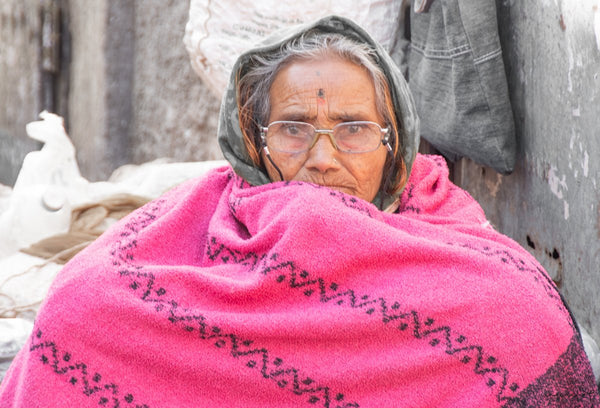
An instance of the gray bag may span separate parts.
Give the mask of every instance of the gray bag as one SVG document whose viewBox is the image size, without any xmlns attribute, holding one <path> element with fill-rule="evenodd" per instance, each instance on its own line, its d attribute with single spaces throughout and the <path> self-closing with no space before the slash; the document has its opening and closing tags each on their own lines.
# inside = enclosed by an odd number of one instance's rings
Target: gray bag
<svg viewBox="0 0 600 408">
<path fill-rule="evenodd" d="M 420 3 L 415 0 L 411 13 L 411 48 L 408 59 L 409 85 L 413 94 L 421 121 L 421 135 L 450 160 L 467 157 L 480 164 L 491 167 L 502 174 L 511 173 L 514 168 L 516 152 L 516 141 L 513 115 L 510 103 L 498 32 L 495 0 L 434 0 L 428 4 L 429 9 L 417 13 L 414 8 Z"/>
</svg>

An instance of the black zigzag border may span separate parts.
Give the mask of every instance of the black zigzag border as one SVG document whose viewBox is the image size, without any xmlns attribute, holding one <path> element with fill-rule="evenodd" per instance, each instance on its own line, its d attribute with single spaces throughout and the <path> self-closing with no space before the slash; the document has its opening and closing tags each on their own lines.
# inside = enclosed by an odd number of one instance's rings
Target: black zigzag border
<svg viewBox="0 0 600 408">
<path fill-rule="evenodd" d="M 342 290 L 336 283 L 328 282 L 321 278 L 312 278 L 309 272 L 296 266 L 292 260 L 281 260 L 278 254 L 244 254 L 219 243 L 214 236 L 207 241 L 207 255 L 212 261 L 239 264 L 266 275 L 276 275 L 276 282 L 289 284 L 290 289 L 299 290 L 308 298 L 316 293 L 320 302 L 326 303 L 333 301 L 338 305 L 364 310 L 367 315 L 380 318 L 383 324 L 395 323 L 398 331 L 428 342 L 431 347 L 438 347 L 445 353 L 456 357 L 466 366 L 470 366 L 475 374 L 481 375 L 489 388 L 495 389 L 497 402 L 509 405 L 520 405 L 524 403 L 519 396 L 513 395 L 521 389 L 517 383 L 509 383 L 509 372 L 492 356 L 486 353 L 481 345 L 470 344 L 465 336 L 456 333 L 448 325 L 437 325 L 434 319 L 424 316 L 415 310 L 402 310 L 399 302 L 392 303 L 383 298 L 357 294 L 353 289 Z M 262 377 L 276 382 L 278 386 L 300 396 L 309 395 L 308 402 L 329 408 L 336 403 L 335 408 L 360 407 L 357 402 L 345 402 L 344 394 L 332 392 L 329 387 L 316 384 L 309 376 L 303 375 L 299 369 L 288 365 L 280 358 L 271 356 L 268 349 L 260 347 L 252 347 L 253 341 L 241 338 L 233 333 L 227 333 L 219 327 L 211 324 L 206 318 L 180 306 L 175 300 L 167 298 L 167 290 L 157 286 L 155 275 L 143 272 L 143 267 L 134 262 L 133 250 L 137 245 L 137 234 L 156 219 L 156 214 L 162 206 L 162 201 L 155 201 L 142 208 L 125 226 L 120 235 L 122 240 L 117 242 L 111 250 L 114 265 L 122 278 L 128 278 L 128 286 L 144 302 L 152 303 L 157 313 L 162 313 L 172 323 L 189 333 L 196 333 L 200 339 L 213 342 L 214 346 L 227 351 L 235 358 L 243 358 L 247 367 L 258 368 Z M 99 392 L 112 394 L 113 407 L 120 407 L 117 395 L 118 387 L 112 383 L 90 388 L 86 365 L 82 363 L 59 367 L 58 349 L 51 340 L 32 344 L 31 351 L 52 349 L 52 366 L 57 374 L 78 371 L 84 394 L 90 396 Z M 97 405 L 105 406 L 111 399 L 102 396 Z M 122 400 L 129 405 L 134 397 L 127 393 Z M 148 405 L 130 405 L 126 408 L 146 408 Z M 91 379 L 101 379 L 96 373 Z M 519 261 L 513 260 L 517 267 Z"/>
<path fill-rule="evenodd" d="M 494 249 L 485 245 L 478 248 L 471 244 L 447 242 L 448 246 L 457 246 L 477 252 L 487 257 L 499 259 L 501 262 L 511 266 L 519 271 L 528 273 L 533 277 L 534 281 L 542 287 L 548 297 L 554 301 L 555 305 L 568 320 L 572 328 L 575 330 L 575 327 L 571 320 L 570 314 L 566 307 L 558 289 L 549 276 L 538 266 L 524 260 L 516 257 L 508 251 L 504 249 Z"/>
<path fill-rule="evenodd" d="M 281 260 L 279 254 L 261 255 L 251 253 L 243 254 L 239 251 L 230 249 L 223 244 L 219 243 L 216 237 L 210 237 L 206 246 L 209 260 L 243 265 L 266 275 L 271 274 L 276 275 L 276 281 L 280 283 L 287 282 L 291 289 L 300 290 L 307 298 L 317 293 L 320 302 L 327 303 L 333 301 L 340 306 L 348 306 L 354 309 L 363 309 L 367 315 L 379 317 L 384 325 L 396 321 L 398 331 L 412 334 L 414 338 L 428 341 L 431 347 L 439 347 L 445 353 L 456 357 L 466 366 L 471 366 L 474 373 L 481 376 L 488 387 L 496 389 L 496 398 L 499 403 L 513 403 L 520 398 L 516 394 L 521 387 L 515 382 L 509 383 L 509 371 L 493 356 L 486 354 L 482 345 L 469 344 L 466 337 L 457 333 L 448 325 L 437 325 L 432 317 L 423 317 L 417 310 L 401 311 L 401 304 L 396 301 L 389 307 L 390 302 L 382 297 L 373 297 L 369 295 L 359 295 L 352 289 L 342 289 L 335 283 L 326 282 L 323 278 L 312 278 L 307 270 L 297 267 L 294 261 Z"/>
<path fill-rule="evenodd" d="M 166 289 L 158 286 L 154 274 L 144 272 L 143 267 L 136 265 L 132 251 L 137 245 L 137 234 L 156 218 L 152 213 L 142 212 L 140 217 L 129 222 L 121 236 L 125 240 L 116 243 L 111 251 L 114 266 L 118 269 L 120 277 L 129 279 L 128 287 L 143 301 L 152 304 L 156 312 L 162 314 L 172 323 L 188 333 L 197 335 L 199 339 L 212 342 L 214 347 L 227 351 L 232 357 L 243 360 L 248 368 L 257 369 L 262 377 L 273 381 L 283 390 L 287 390 L 299 396 L 308 396 L 307 402 L 329 408 L 359 408 L 359 403 L 346 401 L 345 394 L 333 392 L 330 387 L 321 385 L 298 369 L 285 363 L 282 358 L 272 356 L 269 350 L 263 347 L 253 345 L 252 340 L 242 338 L 235 334 L 227 332 L 217 325 L 211 323 L 205 316 L 183 307 L 176 300 L 168 298 Z M 247 259 L 251 263 L 255 259 L 250 255 Z"/>
<path fill-rule="evenodd" d="M 75 390 L 79 389 L 86 397 L 98 397 L 97 405 L 101 407 L 124 408 L 150 408 L 148 404 L 136 402 L 132 393 L 120 393 L 120 387 L 114 382 L 105 382 L 102 375 L 97 372 L 91 375 L 87 364 L 79 360 L 75 363 L 76 359 L 72 352 L 60 350 L 59 346 L 54 341 L 45 339 L 42 329 L 38 326 L 31 337 L 30 353 L 40 353 L 39 361 L 44 365 L 51 368 L 54 373 L 65 377 Z M 149 203 L 140 209 L 141 215 L 137 217 L 137 222 L 126 223 L 125 230 L 120 235 L 124 238 L 128 237 L 151 224 L 157 217 L 153 214 L 160 209 L 161 201 Z M 113 253 L 118 259 L 113 259 L 113 265 L 117 265 L 121 262 L 127 262 L 133 260 L 132 254 Z M 136 241 L 132 240 L 125 247 L 129 249 L 136 247 Z"/>
<path fill-rule="evenodd" d="M 105 382 L 103 376 L 97 372 L 91 375 L 88 365 L 82 362 L 75 362 L 75 358 L 71 353 L 60 351 L 55 342 L 44 339 L 42 330 L 36 329 L 32 337 L 32 341 L 29 351 L 32 353 L 40 353 L 39 360 L 44 366 L 51 368 L 54 373 L 64 377 L 75 389 L 79 389 L 85 396 L 97 398 L 97 405 L 105 408 L 109 407 L 116 408 L 150 408 L 147 404 L 134 402 L 135 399 L 132 393 L 122 393 L 118 385 L 113 382 Z"/>
</svg>

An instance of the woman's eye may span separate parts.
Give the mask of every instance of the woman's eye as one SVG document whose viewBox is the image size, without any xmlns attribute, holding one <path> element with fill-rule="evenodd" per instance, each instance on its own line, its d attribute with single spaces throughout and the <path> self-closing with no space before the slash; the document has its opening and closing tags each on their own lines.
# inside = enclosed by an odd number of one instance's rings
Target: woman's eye
<svg viewBox="0 0 600 408">
<path fill-rule="evenodd" d="M 285 133 L 291 135 L 298 135 L 299 131 L 300 132 L 297 126 L 293 125 L 290 125 L 285 127 Z"/>
<path fill-rule="evenodd" d="M 345 130 L 347 134 L 351 135 L 355 135 L 363 133 L 365 131 L 365 127 L 361 124 L 349 124 L 345 125 Z"/>
<path fill-rule="evenodd" d="M 352 134 L 360 132 L 361 128 L 359 125 L 349 125 L 348 128 L 349 133 L 353 133 Z"/>
</svg>

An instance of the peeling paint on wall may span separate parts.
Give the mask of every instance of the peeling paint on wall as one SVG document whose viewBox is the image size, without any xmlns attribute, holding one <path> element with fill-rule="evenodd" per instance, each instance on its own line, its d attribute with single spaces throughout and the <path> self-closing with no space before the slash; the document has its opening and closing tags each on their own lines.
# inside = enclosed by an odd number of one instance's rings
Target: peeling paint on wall
<svg viewBox="0 0 600 408">
<path fill-rule="evenodd" d="M 557 170 L 555 166 L 551 166 L 548 172 L 548 183 L 550 186 L 552 192 L 557 198 L 562 199 L 564 198 L 563 190 L 568 192 L 568 187 L 566 183 L 566 177 L 563 173 L 562 177 L 557 175 Z"/>
<path fill-rule="evenodd" d="M 485 182 L 487 189 L 488 187 L 489 192 L 492 197 L 496 198 L 496 196 L 502 183 L 503 177 L 500 173 L 495 173 L 495 181 L 490 180 L 487 178 L 485 178 Z"/>
<path fill-rule="evenodd" d="M 593 0 L 589 1 L 584 1 L 570 2 L 563 12 L 563 7 L 557 5 L 560 12 L 560 19 L 559 23 L 563 31 L 569 31 L 569 27 L 584 27 L 585 32 L 592 34 L 595 38 L 597 47 L 600 52 L 600 0 Z M 591 33 L 587 30 L 591 28 Z"/>
<path fill-rule="evenodd" d="M 569 215 L 569 204 L 565 198 L 564 192 L 568 191 L 568 187 L 566 181 L 566 175 L 559 176 L 557 173 L 557 168 L 552 165 L 548 171 L 548 183 L 553 194 L 559 199 L 563 201 L 564 211 L 564 219 L 568 221 Z"/>
<path fill-rule="evenodd" d="M 583 38 L 588 38 L 595 43 L 600 52 L 600 0 L 588 0 L 582 1 L 564 3 L 568 6 L 563 8 L 563 2 L 557 3 L 558 20 L 561 30 L 565 33 L 567 55 L 569 67 L 567 74 L 568 80 L 568 91 L 571 93 L 578 91 L 573 89 L 573 80 L 572 76 L 577 68 L 581 68 L 585 67 L 583 55 L 585 52 L 581 46 Z M 576 78 L 575 83 L 579 83 Z"/>
<path fill-rule="evenodd" d="M 588 150 L 584 147 L 584 143 L 581 136 L 573 130 L 573 132 L 569 144 L 569 151 L 568 155 L 569 165 L 569 169 L 573 171 L 573 176 L 576 180 L 580 174 L 579 172 L 581 169 L 583 176 L 587 178 L 589 174 L 589 155 Z"/>
<path fill-rule="evenodd" d="M 597 4 L 593 7 L 594 13 L 594 29 L 596 40 L 597 47 L 600 52 L 600 1 L 597 1 Z"/>
</svg>

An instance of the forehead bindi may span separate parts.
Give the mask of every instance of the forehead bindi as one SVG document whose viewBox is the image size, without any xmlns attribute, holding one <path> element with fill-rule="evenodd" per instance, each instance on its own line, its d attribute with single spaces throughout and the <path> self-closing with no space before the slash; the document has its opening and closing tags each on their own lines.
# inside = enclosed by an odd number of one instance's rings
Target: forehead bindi
<svg viewBox="0 0 600 408">
<path fill-rule="evenodd" d="M 319 89 L 317 92 L 317 104 L 319 108 L 323 108 L 326 104 L 325 94 L 325 90 L 321 88 L 319 88 Z"/>
<path fill-rule="evenodd" d="M 286 66 L 277 74 L 270 90 L 271 102 L 271 120 L 298 120 L 300 113 L 307 119 L 313 119 L 321 113 L 334 120 L 367 120 L 378 121 L 375 105 L 375 92 L 372 79 L 365 69 L 351 62 L 334 57 L 323 60 L 313 61 L 298 61 Z"/>
</svg>

